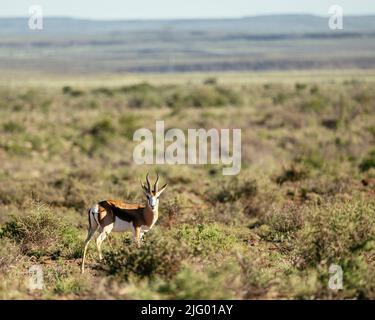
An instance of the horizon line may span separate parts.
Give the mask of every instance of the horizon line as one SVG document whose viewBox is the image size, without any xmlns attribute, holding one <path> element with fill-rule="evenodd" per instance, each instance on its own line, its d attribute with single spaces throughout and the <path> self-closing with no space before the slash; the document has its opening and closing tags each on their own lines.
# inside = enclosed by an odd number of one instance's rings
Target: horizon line
<svg viewBox="0 0 375 320">
<path fill-rule="evenodd" d="M 98 21 L 102 22 L 137 21 L 181 21 L 204 20 L 237 20 L 253 18 L 269 17 L 292 16 L 308 16 L 322 18 L 326 18 L 330 15 L 325 15 L 310 13 L 272 13 L 268 14 L 264 14 L 248 15 L 241 16 L 237 16 L 199 17 L 171 17 L 149 18 L 109 18 L 87 17 L 68 15 L 47 15 L 42 17 L 45 19 L 68 19 L 77 20 Z M 374 13 L 356 14 L 346 14 L 345 17 L 375 17 L 375 11 Z M 28 19 L 30 16 L 1 16 L 0 14 L 0 19 Z"/>
</svg>

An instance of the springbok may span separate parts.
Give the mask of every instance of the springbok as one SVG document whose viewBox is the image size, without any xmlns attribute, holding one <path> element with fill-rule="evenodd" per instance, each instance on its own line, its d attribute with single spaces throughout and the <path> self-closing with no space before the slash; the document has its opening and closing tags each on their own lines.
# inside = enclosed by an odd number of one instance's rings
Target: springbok
<svg viewBox="0 0 375 320">
<path fill-rule="evenodd" d="M 88 211 L 88 220 L 89 224 L 87 237 L 84 243 L 83 255 L 82 259 L 81 272 L 84 273 L 85 257 L 89 243 L 96 231 L 99 230 L 99 234 L 96 240 L 97 249 L 99 254 L 99 259 L 102 260 L 101 244 L 111 232 L 132 232 L 134 240 L 139 248 L 144 233 L 152 229 L 158 218 L 158 211 L 159 197 L 168 185 L 166 183 L 162 188 L 158 189 L 159 174 L 158 174 L 152 190 L 148 179 L 149 175 L 147 172 L 146 179 L 147 187 L 141 182 L 142 189 L 147 199 L 146 204 L 131 204 L 116 200 L 107 200 L 101 201 L 93 206 Z"/>
</svg>

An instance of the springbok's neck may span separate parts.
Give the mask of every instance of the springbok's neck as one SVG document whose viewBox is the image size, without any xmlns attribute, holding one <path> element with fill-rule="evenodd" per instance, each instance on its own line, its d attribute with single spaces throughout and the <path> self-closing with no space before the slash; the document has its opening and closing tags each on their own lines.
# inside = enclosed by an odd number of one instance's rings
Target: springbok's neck
<svg viewBox="0 0 375 320">
<path fill-rule="evenodd" d="M 155 223 L 158 218 L 158 205 L 155 206 L 153 210 L 148 203 L 148 201 L 144 210 L 144 218 L 147 225 L 147 226 L 151 226 Z"/>
</svg>

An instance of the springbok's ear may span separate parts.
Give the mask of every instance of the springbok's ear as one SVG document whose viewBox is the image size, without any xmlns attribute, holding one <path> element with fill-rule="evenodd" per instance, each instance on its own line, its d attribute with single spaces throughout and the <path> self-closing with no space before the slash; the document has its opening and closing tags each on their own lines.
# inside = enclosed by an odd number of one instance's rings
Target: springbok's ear
<svg viewBox="0 0 375 320">
<path fill-rule="evenodd" d="M 161 190 L 160 188 L 158 192 L 157 191 L 157 196 L 160 196 L 162 192 L 166 189 L 167 185 L 166 183 L 162 188 L 161 186 Z"/>
</svg>

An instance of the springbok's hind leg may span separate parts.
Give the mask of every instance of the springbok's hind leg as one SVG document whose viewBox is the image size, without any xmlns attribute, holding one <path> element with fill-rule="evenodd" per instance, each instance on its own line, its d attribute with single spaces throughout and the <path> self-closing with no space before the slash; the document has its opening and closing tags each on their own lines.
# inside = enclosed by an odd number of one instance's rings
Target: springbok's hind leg
<svg viewBox="0 0 375 320">
<path fill-rule="evenodd" d="M 101 248 L 101 246 L 103 242 L 106 238 L 111 232 L 113 228 L 113 224 L 111 224 L 104 227 L 104 228 L 100 230 L 100 233 L 97 239 L 96 240 L 97 249 L 99 254 L 99 259 L 102 260 L 103 258 Z"/>
<path fill-rule="evenodd" d="M 88 234 L 86 239 L 84 243 L 83 255 L 82 258 L 81 271 L 82 275 L 84 273 L 85 259 L 89 243 L 91 240 L 97 229 L 98 228 L 94 229 L 90 228 L 88 231 Z"/>
</svg>

